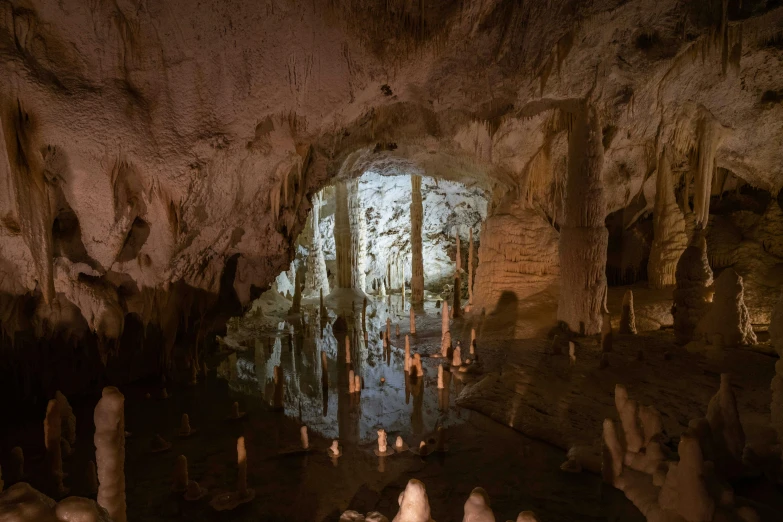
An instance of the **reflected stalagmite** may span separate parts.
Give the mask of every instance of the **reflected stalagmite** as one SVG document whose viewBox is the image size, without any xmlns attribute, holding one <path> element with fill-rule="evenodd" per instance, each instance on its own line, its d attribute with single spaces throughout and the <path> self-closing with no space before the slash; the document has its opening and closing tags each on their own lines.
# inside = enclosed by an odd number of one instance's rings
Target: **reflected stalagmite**
<svg viewBox="0 0 783 522">
<path fill-rule="evenodd" d="M 107 510 L 113 521 L 118 522 L 126 522 L 125 475 L 124 471 L 125 453 L 124 397 L 117 388 L 111 387 L 103 388 L 102 397 L 96 407 L 94 412 L 96 460 L 99 484 L 97 499 L 98 504 Z"/>
<path fill-rule="evenodd" d="M 414 311 L 413 306 L 411 306 L 409 312 L 409 316 L 410 334 L 416 334 L 416 320 Z"/>
<path fill-rule="evenodd" d="M 438 369 L 437 386 L 438 389 L 443 389 L 444 387 L 444 372 L 443 367 L 442 365 L 438 365 Z"/>
<path fill-rule="evenodd" d="M 404 372 L 410 372 L 411 363 L 410 346 L 410 340 L 408 335 L 405 336 L 404 360 Z"/>
</svg>

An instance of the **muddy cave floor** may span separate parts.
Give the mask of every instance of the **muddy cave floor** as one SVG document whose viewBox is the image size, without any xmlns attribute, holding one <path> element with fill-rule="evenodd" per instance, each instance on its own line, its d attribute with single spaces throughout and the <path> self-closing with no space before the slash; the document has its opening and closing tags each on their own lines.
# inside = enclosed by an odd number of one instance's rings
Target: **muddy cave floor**
<svg viewBox="0 0 783 522">
<path fill-rule="evenodd" d="M 366 317 L 367 343 L 362 339 L 361 300 L 343 296 L 327 300 L 328 316 L 321 334 L 317 300 L 304 302 L 303 313 L 284 322 L 243 318 L 228 329 L 231 349 L 222 354 L 207 377 L 194 386 L 168 384 L 169 399 L 161 399 L 161 383 L 140 383 L 122 390 L 126 397 L 126 429 L 132 434 L 126 445 L 128 519 L 132 521 L 273 520 L 336 521 L 344 510 L 379 511 L 391 519 L 397 511 L 397 498 L 410 478 L 424 481 L 435 521 L 462 520 L 464 502 L 473 488 L 480 485 L 488 492 L 497 521 L 514 519 L 521 510 L 534 510 L 542 521 L 643 521 L 644 517 L 623 495 L 588 470 L 574 475 L 560 470 L 568 448 L 577 444 L 585 455 L 597 455 L 603 417 L 612 416 L 614 384 L 625 383 L 631 396 L 661 409 L 673 445 L 690 418 L 705 415 L 708 399 L 717 390 L 720 372 L 731 370 L 741 416 L 750 443 L 769 439 L 769 387 L 776 359 L 758 351 L 732 350 L 716 353 L 690 353 L 674 345 L 672 331 L 645 332 L 637 336 L 616 336 L 609 368 L 599 369 L 600 352 L 596 338 L 580 338 L 576 366 L 570 367 L 568 355 L 552 356 L 552 341 L 544 336 L 553 323 L 555 301 L 546 295 L 513 311 L 522 321 L 500 314 L 452 320 L 453 341 L 461 340 L 465 358 L 472 326 L 477 327 L 481 375 L 453 376 L 446 370 L 447 391 L 437 390 L 437 366 L 444 360 L 427 357 L 440 351 L 441 316 L 433 301 L 417 314 L 417 334 L 411 336 L 411 350 L 422 354 L 425 377 L 413 381 L 403 373 L 404 338 L 409 332 L 408 310 L 398 296 L 370 300 Z M 63 462 L 70 494 L 85 495 L 87 462 L 94 458 L 91 418 L 97 397 L 74 402 L 78 435 L 75 452 Z M 214 494 L 235 489 L 237 436 L 246 438 L 249 486 L 257 491 L 255 500 L 230 512 L 215 512 L 207 503 Z M 385 428 L 391 446 L 399 434 L 413 449 L 432 436 L 439 425 L 446 431 L 446 451 L 423 458 L 409 451 L 386 457 L 375 457 L 376 429 Z M 733 485 L 737 493 L 761 504 L 762 521 L 783 518 L 783 493 L 762 478 L 750 478 Z M 207 498 L 191 503 L 170 492 L 175 459 L 180 453 L 188 458 L 190 477 L 210 490 Z M 27 480 L 36 487 L 43 449 L 36 441 L 38 426 L 19 431 L 9 445 L 21 445 L 29 459 Z M 364 388 L 359 396 L 348 394 L 344 333 L 352 338 L 352 368 L 362 377 Z M 278 364 L 285 378 L 282 411 L 275 411 L 273 375 Z M 392 318 L 391 355 L 386 360 L 380 338 L 387 316 Z M 186 439 L 177 438 L 181 415 L 187 412 L 197 433 Z M 155 433 L 174 444 L 170 451 L 154 454 L 148 449 Z M 309 426 L 311 452 L 298 452 L 300 425 Z M 344 453 L 335 463 L 325 451 L 336 437 Z M 240 421 L 225 421 L 235 400 L 247 415 Z M 325 395 L 319 352 L 328 354 L 328 382 Z M 537 335 L 532 339 L 508 339 L 521 333 Z"/>
</svg>

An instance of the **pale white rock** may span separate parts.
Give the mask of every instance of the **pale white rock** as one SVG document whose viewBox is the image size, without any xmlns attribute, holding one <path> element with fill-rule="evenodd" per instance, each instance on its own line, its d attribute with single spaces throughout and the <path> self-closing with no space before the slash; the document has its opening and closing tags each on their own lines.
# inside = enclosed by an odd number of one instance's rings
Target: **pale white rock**
<svg viewBox="0 0 783 522">
<path fill-rule="evenodd" d="M 416 479 L 410 479 L 405 489 L 399 496 L 398 501 L 400 508 L 392 522 L 432 522 L 429 503 L 424 484 Z"/>
<path fill-rule="evenodd" d="M 96 406 L 94 414 L 95 433 L 94 438 L 99 485 L 97 500 L 98 504 L 105 509 L 114 522 L 126 522 L 125 476 L 124 471 L 125 449 L 124 396 L 115 387 L 105 387 L 102 393 L 102 397 Z"/>
<path fill-rule="evenodd" d="M 490 499 L 486 492 L 483 488 L 478 487 L 473 489 L 464 506 L 464 513 L 463 522 L 495 522 L 495 517 L 490 506 Z"/>
</svg>

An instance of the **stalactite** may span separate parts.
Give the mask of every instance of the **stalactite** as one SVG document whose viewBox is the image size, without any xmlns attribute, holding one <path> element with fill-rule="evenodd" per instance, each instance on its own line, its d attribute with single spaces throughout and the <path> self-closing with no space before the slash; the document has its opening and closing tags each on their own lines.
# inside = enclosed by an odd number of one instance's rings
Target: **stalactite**
<svg viewBox="0 0 783 522">
<path fill-rule="evenodd" d="M 354 288 L 353 269 L 354 263 L 349 213 L 348 190 L 345 183 L 340 182 L 336 184 L 335 196 L 336 200 L 334 232 L 336 256 L 337 268 L 337 283 L 339 288 L 347 289 Z"/>
<path fill-rule="evenodd" d="M 648 265 L 648 272 L 649 284 L 654 288 L 661 288 L 675 284 L 675 269 L 680 256 L 687 246 L 687 237 L 685 231 L 685 220 L 677 203 L 673 188 L 673 178 L 670 165 L 669 150 L 665 145 L 658 159 L 656 179 L 656 191 L 653 215 L 653 222 L 654 238 L 652 243 Z"/>
<path fill-rule="evenodd" d="M 602 169 L 603 157 L 602 132 L 598 114 L 594 107 L 581 102 L 573 113 L 568 148 L 568 174 L 564 224 L 560 230 L 559 249 L 561 280 L 557 317 L 575 331 L 590 335 L 600 332 L 602 321 L 601 313 L 607 285 L 605 272 L 608 240 L 608 231 L 604 225 L 606 207 L 603 189 Z"/>
<path fill-rule="evenodd" d="M 473 276 L 474 254 L 473 229 L 471 226 L 469 234 L 469 241 L 468 264 L 468 283 L 467 281 L 468 289 L 468 302 L 471 306 L 473 302 Z"/>
<path fill-rule="evenodd" d="M 309 249 L 308 255 L 306 263 L 307 267 L 307 271 L 305 277 L 305 283 L 304 296 L 308 297 L 312 297 L 330 292 L 326 266 L 323 251 L 323 242 L 319 228 L 322 199 L 321 192 L 314 194 L 312 202 L 313 208 L 308 218 L 308 222 L 306 230 L 308 236 L 306 242 Z"/>
<path fill-rule="evenodd" d="M 456 251 L 455 272 L 453 296 L 453 302 L 452 313 L 454 318 L 462 317 L 461 296 L 461 250 L 459 230 L 459 225 L 456 228 Z"/>
<path fill-rule="evenodd" d="M 709 115 L 703 115 L 700 119 L 697 126 L 698 143 L 696 163 L 694 195 L 694 211 L 697 224 L 706 227 L 709 219 L 709 207 L 713 181 L 716 169 L 716 160 L 717 150 L 722 140 L 723 134 L 721 125 Z"/>
<path fill-rule="evenodd" d="M 359 183 L 358 179 L 354 179 L 346 183 L 348 194 L 348 209 L 350 226 L 352 259 L 352 273 L 353 287 L 364 292 L 366 287 L 365 261 L 366 257 L 366 223 L 359 191 Z"/>
<path fill-rule="evenodd" d="M 424 277 L 423 266 L 422 243 L 423 207 L 422 201 L 421 186 L 421 177 L 415 175 L 411 177 L 411 193 L 412 197 L 410 206 L 411 224 L 411 252 L 412 274 L 410 286 L 411 286 L 411 305 L 422 305 L 424 298 Z"/>
</svg>

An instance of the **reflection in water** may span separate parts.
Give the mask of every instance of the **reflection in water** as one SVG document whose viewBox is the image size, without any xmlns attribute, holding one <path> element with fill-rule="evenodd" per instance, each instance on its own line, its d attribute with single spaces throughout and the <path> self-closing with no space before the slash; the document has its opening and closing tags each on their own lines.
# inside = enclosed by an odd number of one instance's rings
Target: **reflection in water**
<svg viewBox="0 0 783 522">
<path fill-rule="evenodd" d="M 409 312 L 400 296 L 388 296 L 385 302 L 368 299 L 359 306 L 332 307 L 303 303 L 301 315 L 290 317 L 272 332 L 248 323 L 241 326 L 242 332 L 253 332 L 252 339 L 238 340 L 237 345 L 254 347 L 231 355 L 221 364 L 219 375 L 229 381 L 230 388 L 246 394 L 261 397 L 268 405 L 281 407 L 287 416 L 297 418 L 315 432 L 328 439 L 340 438 L 341 443 L 365 443 L 376 440 L 376 429 L 383 428 L 390 433 L 419 437 L 440 427 L 460 422 L 459 410 L 449 400 L 458 393 L 459 380 L 446 371 L 443 391 L 436 388 L 437 359 L 429 360 L 426 356 L 433 348 L 420 342 L 415 334 L 410 336 L 412 354 L 425 350 L 423 375 L 411 375 L 404 372 L 404 335 L 397 335 L 397 325 L 401 325 L 403 334 L 408 332 Z M 349 394 L 349 374 L 352 370 L 360 379 L 363 386 L 359 393 Z M 426 313 L 435 317 L 437 311 L 429 305 Z M 252 318 L 243 318 L 242 322 L 252 322 Z"/>
</svg>

